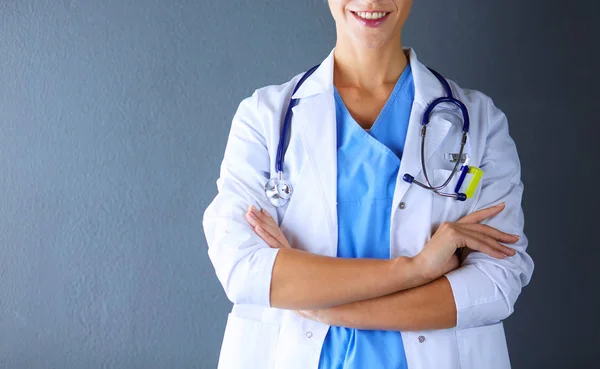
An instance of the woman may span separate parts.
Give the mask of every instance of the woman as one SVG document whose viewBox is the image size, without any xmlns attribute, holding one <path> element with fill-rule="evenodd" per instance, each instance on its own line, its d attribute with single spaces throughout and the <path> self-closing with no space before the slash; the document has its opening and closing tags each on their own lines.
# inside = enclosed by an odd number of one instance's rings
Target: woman
<svg viewBox="0 0 600 369">
<path fill-rule="evenodd" d="M 411 7 L 411 0 L 328 0 L 336 24 L 337 42 L 329 56 L 300 83 L 303 73 L 283 85 L 263 87 L 241 102 L 232 124 L 218 182 L 219 192 L 206 211 L 203 222 L 211 259 L 219 279 L 234 306 L 227 323 L 219 363 L 221 369 L 256 368 L 292 369 L 369 368 L 510 368 L 502 321 L 512 313 L 515 301 L 533 273 L 533 262 L 526 252 L 527 240 L 523 233 L 522 190 L 519 159 L 503 113 L 481 92 L 463 89 L 451 80 L 447 91 L 444 81 L 418 61 L 415 50 L 401 46 L 401 33 Z M 276 208 L 265 192 L 271 178 L 277 178 L 277 153 L 284 118 L 290 99 L 294 99 L 281 177 L 293 187 L 291 200 Z M 467 141 L 462 148 L 465 115 L 456 105 L 441 103 L 429 115 L 425 109 L 436 99 L 449 93 L 465 104 L 470 120 Z M 477 167 L 484 172 L 483 179 L 465 201 L 457 201 L 465 186 L 477 177 Z M 462 188 L 457 167 L 465 161 L 471 167 Z M 430 116 L 422 151 L 421 119 Z M 432 191 L 417 184 L 446 185 L 443 190 Z"/>
</svg>

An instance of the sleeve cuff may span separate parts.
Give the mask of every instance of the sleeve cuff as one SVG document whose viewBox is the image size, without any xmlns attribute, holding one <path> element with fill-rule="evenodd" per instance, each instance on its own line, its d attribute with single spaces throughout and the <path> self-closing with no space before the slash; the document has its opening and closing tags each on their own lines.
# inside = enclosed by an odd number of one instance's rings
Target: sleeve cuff
<svg viewBox="0 0 600 369">
<path fill-rule="evenodd" d="M 244 280 L 237 281 L 240 285 L 245 286 L 246 291 L 244 291 L 240 294 L 242 297 L 238 303 L 244 303 L 270 307 L 270 296 L 271 282 L 274 263 L 279 249 L 269 248 L 258 248 L 252 255 L 248 263 L 248 275 L 238 276 Z"/>
<path fill-rule="evenodd" d="M 507 305 L 503 294 L 486 274 L 474 264 L 467 264 L 445 275 L 451 286 L 457 310 L 457 327 L 459 329 L 488 324 L 499 321 L 493 317 L 501 316 L 505 313 Z"/>
</svg>

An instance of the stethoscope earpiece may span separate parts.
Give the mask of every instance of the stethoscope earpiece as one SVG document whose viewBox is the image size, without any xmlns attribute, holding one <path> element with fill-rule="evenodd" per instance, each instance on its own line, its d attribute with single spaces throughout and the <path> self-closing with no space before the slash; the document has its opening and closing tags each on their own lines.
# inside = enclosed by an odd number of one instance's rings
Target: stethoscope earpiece
<svg viewBox="0 0 600 369">
<path fill-rule="evenodd" d="M 407 173 L 405 175 L 404 173 L 403 180 L 408 183 L 413 183 L 414 179 L 415 178 L 411 175 Z"/>
</svg>

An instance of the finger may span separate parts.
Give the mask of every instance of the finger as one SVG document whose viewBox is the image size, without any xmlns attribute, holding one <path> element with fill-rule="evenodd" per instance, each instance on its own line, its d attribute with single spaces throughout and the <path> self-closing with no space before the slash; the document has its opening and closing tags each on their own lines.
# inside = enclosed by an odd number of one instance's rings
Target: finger
<svg viewBox="0 0 600 369">
<path fill-rule="evenodd" d="M 273 218 L 268 212 L 263 209 L 256 209 L 256 208 L 252 206 L 251 209 L 252 212 L 258 217 L 267 221 L 271 221 L 271 222 L 275 223 L 274 219 Z"/>
<path fill-rule="evenodd" d="M 481 252 L 486 254 L 497 259 L 505 259 L 506 255 L 492 247 L 486 243 L 481 241 L 474 237 L 468 236 L 465 242 L 466 247 L 472 250 Z"/>
<path fill-rule="evenodd" d="M 267 232 L 260 226 L 258 226 L 254 227 L 255 231 L 260 237 L 262 239 L 272 248 L 283 248 L 283 246 L 272 236 Z"/>
<path fill-rule="evenodd" d="M 316 320 L 316 317 L 308 312 L 306 311 L 296 311 L 296 313 L 301 317 L 310 320 Z"/>
<path fill-rule="evenodd" d="M 253 227 L 257 226 L 258 224 L 258 219 L 249 212 L 247 212 L 246 214 L 245 212 L 245 217 L 248 223 Z"/>
<path fill-rule="evenodd" d="M 495 206 L 479 210 L 469 214 L 461 219 L 456 223 L 479 223 L 482 221 L 492 217 L 496 215 L 502 211 L 505 207 L 505 203 L 502 203 Z"/>
<path fill-rule="evenodd" d="M 468 235 L 471 239 L 475 239 L 482 245 L 486 245 L 485 250 L 493 250 L 494 254 L 499 253 L 504 256 L 513 256 L 517 253 L 515 250 L 499 243 L 493 238 L 485 234 L 474 231 L 469 230 L 465 230 L 464 233 Z M 495 256 L 485 251 L 479 250 L 491 256 Z M 472 248 L 469 244 L 467 247 Z"/>
<path fill-rule="evenodd" d="M 511 243 L 509 244 L 515 243 L 520 240 L 520 236 L 503 232 L 495 228 L 485 224 L 461 224 L 460 227 L 461 227 L 485 234 L 491 237 L 500 242 L 507 243 Z"/>
<path fill-rule="evenodd" d="M 268 212 L 263 209 L 259 210 L 261 211 L 255 211 L 254 214 L 262 221 L 269 226 L 279 228 L 278 224 L 275 220 Z"/>
<path fill-rule="evenodd" d="M 252 206 L 247 214 L 255 221 L 256 225 L 260 225 L 268 232 L 275 237 L 280 230 L 278 225 L 273 219 L 270 215 L 267 215 L 258 211 Z"/>
<path fill-rule="evenodd" d="M 276 240 L 280 247 L 288 248 L 287 244 L 289 244 L 287 239 L 277 224 L 274 225 L 265 223 L 264 220 L 259 219 L 258 220 L 254 214 L 251 213 L 247 215 L 256 223 L 255 227 L 259 227 L 266 233 L 271 237 Z"/>
<path fill-rule="evenodd" d="M 268 213 L 269 212 L 263 212 L 264 209 L 262 209 L 258 210 L 254 205 L 250 205 L 248 208 L 247 212 L 248 214 L 252 214 L 257 218 L 264 222 L 268 220 L 268 219 L 272 219 Z"/>
<path fill-rule="evenodd" d="M 278 224 L 269 214 L 268 212 L 263 209 L 256 213 L 258 213 L 257 217 L 266 231 L 278 241 L 282 246 L 288 245 L 288 241 Z"/>
<path fill-rule="evenodd" d="M 248 219 L 251 224 L 256 225 L 264 223 L 261 218 L 260 220 L 252 211 L 249 211 L 245 213 L 246 218 Z"/>
<path fill-rule="evenodd" d="M 301 310 L 296 310 L 295 312 L 302 317 L 307 318 L 309 317 L 307 313 L 306 315 L 306 312 Z"/>
<path fill-rule="evenodd" d="M 316 320 L 318 321 L 318 310 L 297 310 L 296 312 L 301 316 L 307 319 Z"/>
<path fill-rule="evenodd" d="M 517 253 L 515 250 L 504 245 L 503 245 L 493 238 L 485 234 L 474 231 L 466 231 L 469 232 L 473 232 L 469 235 L 483 243 L 485 243 L 492 248 L 498 251 L 507 256 L 513 256 Z"/>
<path fill-rule="evenodd" d="M 281 233 L 279 227 L 275 225 L 269 224 L 262 218 L 257 217 L 253 212 L 249 211 L 245 216 L 248 222 L 254 227 L 260 226 L 262 229 L 280 242 L 281 242 Z"/>
</svg>

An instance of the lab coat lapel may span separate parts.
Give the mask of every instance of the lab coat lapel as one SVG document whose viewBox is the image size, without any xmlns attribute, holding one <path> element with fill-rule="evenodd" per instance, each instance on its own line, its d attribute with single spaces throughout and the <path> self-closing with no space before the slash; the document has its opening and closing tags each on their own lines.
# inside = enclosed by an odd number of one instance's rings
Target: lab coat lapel
<svg viewBox="0 0 600 369">
<path fill-rule="evenodd" d="M 337 207 L 336 203 L 337 191 L 337 134 L 333 92 L 329 93 L 323 93 L 301 100 L 299 104 L 293 108 L 294 120 L 303 122 L 300 132 L 302 141 L 309 164 L 313 170 L 315 182 L 313 186 L 315 193 L 305 193 L 305 201 L 311 203 L 308 208 L 316 212 L 306 216 L 318 216 L 322 203 L 324 206 L 325 216 L 331 242 L 328 249 L 328 256 L 335 256 L 337 248 Z M 309 175 L 308 180 L 313 179 Z"/>
<path fill-rule="evenodd" d="M 298 89 L 291 97 L 299 99 L 299 103 L 292 109 L 292 118 L 299 131 L 308 161 L 313 175 L 302 180 L 310 180 L 314 178 L 313 193 L 306 193 L 304 201 L 309 203 L 308 208 L 315 211 L 306 216 L 323 216 L 326 222 L 330 240 L 326 254 L 330 256 L 335 256 L 337 251 L 337 135 L 334 97 L 333 92 L 334 48 L 315 71 Z"/>
</svg>

